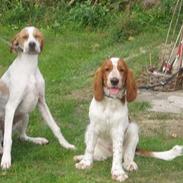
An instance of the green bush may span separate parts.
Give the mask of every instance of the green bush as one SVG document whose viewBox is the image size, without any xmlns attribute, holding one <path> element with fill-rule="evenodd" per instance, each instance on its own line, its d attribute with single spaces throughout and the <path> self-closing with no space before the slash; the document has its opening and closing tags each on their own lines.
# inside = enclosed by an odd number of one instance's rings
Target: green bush
<svg viewBox="0 0 183 183">
<path fill-rule="evenodd" d="M 112 33 L 112 38 L 114 42 L 119 42 L 123 40 L 127 40 L 130 37 L 137 35 L 141 32 L 143 31 L 143 26 L 136 17 L 124 15 L 123 16 L 119 16 L 116 20 L 115 25 L 117 25 L 113 28 Z"/>
<path fill-rule="evenodd" d="M 112 30 L 112 35 L 113 41 L 120 41 L 128 39 L 130 36 L 134 36 L 144 31 L 155 31 L 163 28 L 167 29 L 171 20 L 173 11 L 176 1 L 172 0 L 163 0 L 165 1 L 161 1 L 160 5 L 150 9 L 146 10 L 142 7 L 140 3 L 135 3 L 132 8 L 130 13 L 124 12 L 121 13 L 122 16 L 118 16 L 115 21 L 115 25 L 116 25 L 113 31 Z M 181 13 L 179 19 L 179 23 L 178 28 L 179 28 L 183 18 L 183 13 Z M 178 12 L 177 12 L 173 22 L 173 26 L 174 25 L 177 17 Z M 182 9 L 183 11 L 183 6 Z"/>
<path fill-rule="evenodd" d="M 110 21 L 111 17 L 110 13 L 109 15 L 109 11 L 106 7 L 99 4 L 95 5 L 90 5 L 92 4 L 88 1 L 84 2 L 86 3 L 77 3 L 74 7 L 70 9 L 69 16 L 69 20 L 77 23 L 79 26 L 88 27 L 88 26 L 94 28 L 102 28 L 107 25 L 108 21 Z"/>
<path fill-rule="evenodd" d="M 45 0 L 41 1 L 37 0 L 0 0 L 0 5 L 1 3 L 0 10 L 0 23 L 2 24 L 6 24 L 10 25 L 15 26 L 15 25 L 19 27 L 26 25 L 33 25 L 46 26 L 50 26 L 51 28 L 52 23 L 54 23 L 55 18 L 58 13 L 58 10 L 61 11 L 66 8 L 66 7 L 63 1 L 55 0 L 57 1 Z"/>
<path fill-rule="evenodd" d="M 53 30 L 58 33 L 62 28 L 67 26 L 72 25 L 72 28 L 79 28 L 77 27 L 86 28 L 90 28 L 93 30 L 106 28 L 108 26 L 112 27 L 112 37 L 113 41 L 118 41 L 127 39 L 131 36 L 134 36 L 145 30 L 143 29 L 155 30 L 161 27 L 167 28 L 171 19 L 172 11 L 175 5 L 176 1 L 174 0 L 165 0 L 161 1 L 159 5 L 147 10 L 143 8 L 142 3 L 141 5 L 142 0 L 108 0 L 102 0 L 95 4 L 90 0 L 79 0 L 74 2 L 71 7 L 69 4 L 70 0 L 4 0 L 0 0 L 0 24 L 9 25 L 17 29 L 26 25 L 34 25 L 40 27 L 42 26 Z M 125 6 L 130 2 L 132 2 L 132 7 L 126 11 Z M 183 19 L 183 13 L 181 13 L 180 20 Z"/>
<path fill-rule="evenodd" d="M 41 26 L 45 26 L 59 31 L 61 25 L 74 22 L 76 26 L 84 27 L 101 28 L 107 25 L 108 21 L 110 20 L 109 11 L 106 7 L 99 4 L 93 6 L 88 0 L 81 3 L 76 3 L 74 6 L 70 7 L 63 1 L 55 0 L 57 1 L 45 0 L 41 1 L 37 0 L 0 0 L 0 4 L 3 6 L 0 6 L 0 24 L 6 24 L 19 26 L 23 26 L 28 24 L 32 24 Z"/>
</svg>

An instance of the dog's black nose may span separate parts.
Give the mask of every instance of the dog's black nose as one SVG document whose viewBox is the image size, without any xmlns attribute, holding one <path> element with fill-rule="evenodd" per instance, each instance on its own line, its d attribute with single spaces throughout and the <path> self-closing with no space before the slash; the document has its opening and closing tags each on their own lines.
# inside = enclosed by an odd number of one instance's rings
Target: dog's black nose
<svg viewBox="0 0 183 183">
<path fill-rule="evenodd" d="M 119 79 L 115 77 L 110 80 L 110 81 L 113 86 L 115 86 L 119 83 Z"/>
<path fill-rule="evenodd" d="M 35 42 L 31 41 L 33 42 L 29 42 L 29 46 L 31 49 L 35 48 L 36 45 Z"/>
</svg>

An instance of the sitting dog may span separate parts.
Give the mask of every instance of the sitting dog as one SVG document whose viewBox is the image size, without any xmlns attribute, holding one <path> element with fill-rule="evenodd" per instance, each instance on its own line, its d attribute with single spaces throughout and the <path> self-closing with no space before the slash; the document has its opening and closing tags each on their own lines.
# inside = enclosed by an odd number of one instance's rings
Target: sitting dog
<svg viewBox="0 0 183 183">
<path fill-rule="evenodd" d="M 128 68 L 126 63 L 122 59 L 118 58 L 110 58 L 105 61 L 101 67 L 97 69 L 95 77 L 94 86 L 94 96 L 90 105 L 89 110 L 89 114 L 90 122 L 87 129 L 85 136 L 86 149 L 84 155 L 75 156 L 74 160 L 79 162 L 75 165 L 77 169 L 86 169 L 91 167 L 93 163 L 93 160 L 104 160 L 109 157 L 113 156 L 111 173 L 113 179 L 121 182 L 128 178 L 128 176 L 124 170 L 130 171 L 137 170 L 138 166 L 134 161 L 135 152 L 139 155 L 158 158 L 166 160 L 170 160 L 174 158 L 183 154 L 183 146 L 174 146 L 171 150 L 162 152 L 153 152 L 137 149 L 136 148 L 139 140 L 138 131 L 138 127 L 136 123 L 130 121 L 128 115 L 128 110 L 127 103 L 132 101 L 136 98 L 137 94 L 137 89 L 135 81 L 133 75 L 132 71 Z"/>
<path fill-rule="evenodd" d="M 2 156 L 1 165 L 2 169 L 6 169 L 10 168 L 11 164 L 11 157 L 12 135 L 12 129 L 16 126 L 20 134 L 20 139 L 38 144 L 47 144 L 48 140 L 44 138 L 38 137 L 31 137 L 27 136 L 26 131 L 29 119 L 29 113 L 38 105 L 39 110 L 43 118 L 54 134 L 62 146 L 69 149 L 74 149 L 75 147 L 67 142 L 63 136 L 58 126 L 52 116 L 46 102 L 45 97 L 45 82 L 41 73 L 38 67 L 38 56 L 41 52 L 43 48 L 43 35 L 37 28 L 33 27 L 26 27 L 19 32 L 15 37 L 12 42 L 11 51 L 18 53 L 16 58 L 1 78 L 0 81 L 0 149 Z"/>
</svg>

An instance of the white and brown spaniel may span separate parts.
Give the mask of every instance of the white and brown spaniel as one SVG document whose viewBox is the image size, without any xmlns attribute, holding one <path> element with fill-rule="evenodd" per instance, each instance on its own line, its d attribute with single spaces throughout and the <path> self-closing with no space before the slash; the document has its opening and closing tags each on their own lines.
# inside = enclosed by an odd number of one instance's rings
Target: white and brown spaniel
<svg viewBox="0 0 183 183">
<path fill-rule="evenodd" d="M 136 123 L 129 121 L 128 112 L 128 108 L 127 103 L 132 101 L 136 99 L 137 93 L 137 89 L 135 81 L 133 75 L 132 71 L 128 68 L 127 64 L 120 58 L 110 58 L 105 61 L 100 68 L 97 69 L 95 78 L 94 87 L 94 96 L 90 105 L 89 112 L 90 123 L 89 124 L 85 135 L 85 139 L 86 147 L 84 155 L 75 156 L 73 160 L 80 162 L 76 163 L 76 168 L 81 169 L 86 169 L 91 167 L 93 163 L 93 160 L 104 160 L 109 157 L 113 156 L 112 166 L 111 173 L 113 179 L 121 182 L 128 178 L 128 176 L 124 170 L 130 171 L 137 170 L 138 166 L 134 161 L 135 152 L 140 155 L 158 158 L 166 160 L 170 160 L 180 155 L 182 155 L 183 151 L 183 146 L 174 146 L 171 150 L 162 152 L 153 152 L 136 149 L 139 140 L 138 131 L 138 127 Z"/>
<path fill-rule="evenodd" d="M 43 77 L 39 69 L 38 64 L 38 57 L 43 47 L 43 35 L 37 28 L 33 27 L 26 27 L 19 32 L 12 41 L 11 51 L 17 52 L 17 56 L 6 72 L 3 75 L 0 80 L 0 153 L 2 153 L 1 165 L 2 169 L 6 169 L 10 168 L 11 164 L 11 157 L 12 135 L 13 128 L 18 127 L 19 134 L 21 140 L 29 141 L 38 144 L 47 144 L 48 140 L 44 138 L 40 137 L 29 137 L 26 133 L 26 129 L 28 124 L 29 118 L 29 113 L 38 105 L 39 110 L 42 116 L 58 140 L 60 144 L 66 148 L 74 149 L 74 146 L 68 143 L 63 136 L 59 128 L 51 114 L 46 102 L 45 97 L 45 82 Z"/>
</svg>

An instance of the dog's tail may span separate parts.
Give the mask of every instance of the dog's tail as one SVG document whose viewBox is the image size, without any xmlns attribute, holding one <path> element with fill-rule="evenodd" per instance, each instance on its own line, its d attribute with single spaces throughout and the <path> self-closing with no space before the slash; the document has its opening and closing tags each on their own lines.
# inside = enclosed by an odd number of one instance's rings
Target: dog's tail
<svg viewBox="0 0 183 183">
<path fill-rule="evenodd" d="M 179 156 L 182 156 L 183 154 L 183 146 L 177 145 L 176 145 L 171 149 L 166 151 L 156 152 L 145 150 L 138 148 L 137 148 L 135 153 L 137 153 L 135 154 L 141 156 L 146 157 L 152 157 L 158 159 L 169 161 L 174 159 L 175 158 Z"/>
</svg>

